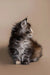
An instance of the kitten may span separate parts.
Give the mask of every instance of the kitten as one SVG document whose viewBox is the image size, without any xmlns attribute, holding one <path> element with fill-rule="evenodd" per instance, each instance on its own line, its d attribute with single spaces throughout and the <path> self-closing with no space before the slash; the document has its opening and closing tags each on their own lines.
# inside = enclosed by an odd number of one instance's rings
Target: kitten
<svg viewBox="0 0 50 75">
<path fill-rule="evenodd" d="M 31 62 L 36 62 L 38 59 L 39 61 L 39 59 L 42 55 L 42 49 L 41 45 L 40 45 L 35 41 L 32 39 L 32 32 L 31 25 L 27 22 L 27 18 L 25 18 L 25 19 L 15 25 L 12 30 L 11 35 L 9 42 L 9 53 L 11 56 L 13 60 L 13 63 L 16 64 L 16 61 L 20 61 L 22 65 L 23 64 L 29 64 Z"/>
</svg>

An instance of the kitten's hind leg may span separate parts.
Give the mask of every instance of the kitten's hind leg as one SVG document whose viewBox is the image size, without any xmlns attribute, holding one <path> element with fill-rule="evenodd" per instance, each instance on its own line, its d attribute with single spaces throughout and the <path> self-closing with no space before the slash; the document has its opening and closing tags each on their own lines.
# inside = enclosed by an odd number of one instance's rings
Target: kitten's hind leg
<svg viewBox="0 0 50 75">
<path fill-rule="evenodd" d="M 33 62 L 37 62 L 42 55 L 42 48 L 41 47 L 37 47 L 36 49 L 35 47 L 35 50 L 32 56 L 30 61 Z"/>
</svg>

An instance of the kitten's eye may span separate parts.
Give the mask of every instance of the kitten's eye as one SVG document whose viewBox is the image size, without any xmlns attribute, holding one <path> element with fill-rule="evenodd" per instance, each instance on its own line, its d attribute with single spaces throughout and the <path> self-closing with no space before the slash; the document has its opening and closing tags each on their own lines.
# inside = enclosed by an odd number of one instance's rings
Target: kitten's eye
<svg viewBox="0 0 50 75">
<path fill-rule="evenodd" d="M 30 33 L 31 32 L 27 31 L 26 34 Z"/>
</svg>

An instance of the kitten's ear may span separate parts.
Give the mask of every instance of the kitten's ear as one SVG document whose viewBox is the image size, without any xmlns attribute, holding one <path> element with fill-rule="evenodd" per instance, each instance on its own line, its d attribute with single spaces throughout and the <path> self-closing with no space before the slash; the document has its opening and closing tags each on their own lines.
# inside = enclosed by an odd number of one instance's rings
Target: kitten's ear
<svg viewBox="0 0 50 75">
<path fill-rule="evenodd" d="M 27 18 L 26 18 L 22 21 L 21 22 L 21 26 L 23 27 L 27 25 Z"/>
</svg>

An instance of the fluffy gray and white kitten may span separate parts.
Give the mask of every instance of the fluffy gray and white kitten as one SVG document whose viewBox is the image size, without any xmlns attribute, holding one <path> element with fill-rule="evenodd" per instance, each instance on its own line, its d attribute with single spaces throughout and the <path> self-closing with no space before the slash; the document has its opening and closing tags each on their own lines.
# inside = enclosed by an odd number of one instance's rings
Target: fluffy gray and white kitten
<svg viewBox="0 0 50 75">
<path fill-rule="evenodd" d="M 16 64 L 16 61 L 20 61 L 21 64 L 29 64 L 31 62 L 36 62 L 38 59 L 39 61 L 39 59 L 42 55 L 42 50 L 41 45 L 40 45 L 35 41 L 32 39 L 32 32 L 31 25 L 27 22 L 27 18 L 25 18 L 25 19 L 15 25 L 12 30 L 11 35 L 9 42 L 9 53 L 11 56 L 13 60 L 13 63 Z"/>
</svg>

